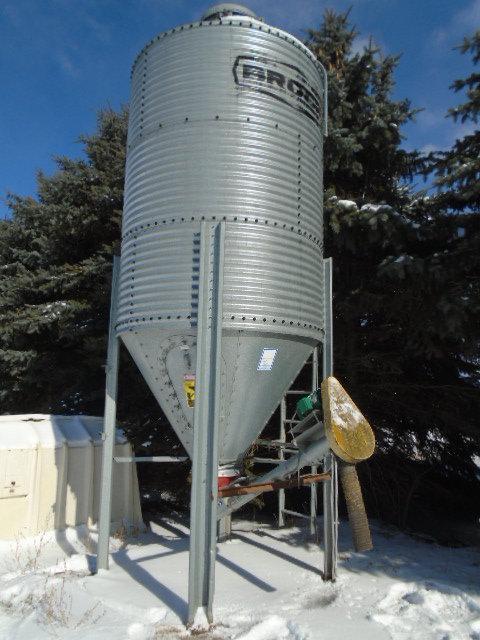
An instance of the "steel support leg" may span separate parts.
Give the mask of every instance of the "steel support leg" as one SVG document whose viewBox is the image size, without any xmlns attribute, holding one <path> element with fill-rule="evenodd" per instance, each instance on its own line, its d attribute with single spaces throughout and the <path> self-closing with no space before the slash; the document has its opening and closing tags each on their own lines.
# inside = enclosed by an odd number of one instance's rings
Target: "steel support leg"
<svg viewBox="0 0 480 640">
<path fill-rule="evenodd" d="M 218 527 L 217 532 L 217 536 L 218 542 L 222 542 L 230 539 L 231 535 L 232 526 L 231 522 L 232 518 L 231 514 L 229 514 L 219 520 L 217 526 Z M 225 501 L 228 505 L 228 499 L 225 499 Z"/>
<path fill-rule="evenodd" d="M 313 537 L 316 533 L 317 502 L 317 486 L 314 482 L 310 487 L 310 533 Z M 318 347 L 315 347 L 312 354 L 312 382 L 311 387 L 313 393 L 319 386 L 318 382 Z M 318 470 L 317 466 L 311 466 L 311 472 L 313 475 L 317 474 Z"/>
<path fill-rule="evenodd" d="M 286 400 L 283 396 L 280 405 L 280 424 L 279 439 L 282 443 L 286 441 L 285 423 L 286 417 Z M 285 504 L 285 490 L 281 488 L 278 492 L 278 527 L 283 527 L 285 524 L 284 514 Z M 279 461 L 283 461 L 285 456 L 284 455 L 284 451 L 281 446 L 279 449 Z"/>
<path fill-rule="evenodd" d="M 196 395 L 194 411 L 194 433 L 191 496 L 188 625 L 205 617 L 211 623 L 214 587 L 216 548 L 217 516 L 218 436 L 220 395 L 223 273 L 225 223 L 214 224 L 203 222 L 201 228 L 200 243 L 199 295 L 198 304 L 196 385 Z"/>
<path fill-rule="evenodd" d="M 98 525 L 97 569 L 108 569 L 109 563 L 109 543 L 111 520 L 111 503 L 113 462 L 115 439 L 119 350 L 119 340 L 115 334 L 115 326 L 117 311 L 118 286 L 119 266 L 120 262 L 118 257 L 114 257 L 113 265 L 110 314 L 106 372 L 106 387 L 103 434 L 102 468 L 100 502 Z"/>
<path fill-rule="evenodd" d="M 330 472 L 332 478 L 323 484 L 324 543 L 324 564 L 323 579 L 332 581 L 336 579 L 337 557 L 338 525 L 338 489 L 337 462 L 334 454 L 330 453 L 324 459 L 324 471 Z M 333 375 L 333 326 L 332 303 L 332 258 L 324 259 L 325 325 L 325 339 L 323 347 L 323 378 Z"/>
</svg>

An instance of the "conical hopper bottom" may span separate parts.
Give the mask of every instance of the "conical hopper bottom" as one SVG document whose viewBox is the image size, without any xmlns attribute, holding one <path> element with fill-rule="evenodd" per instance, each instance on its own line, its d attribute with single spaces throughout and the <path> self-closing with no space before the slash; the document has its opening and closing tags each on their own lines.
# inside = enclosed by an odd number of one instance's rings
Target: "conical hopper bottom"
<svg viewBox="0 0 480 640">
<path fill-rule="evenodd" d="M 295 379 L 315 345 L 313 340 L 292 336 L 261 332 L 224 330 L 222 338 L 221 405 L 219 440 L 219 463 L 224 464 L 239 461 L 261 431 L 279 403 L 283 395 Z M 122 339 L 191 459 L 193 452 L 193 406 L 192 389 L 196 366 L 196 332 L 190 327 L 184 331 L 179 327 L 171 330 L 150 328 L 140 331 L 121 333 Z"/>
</svg>

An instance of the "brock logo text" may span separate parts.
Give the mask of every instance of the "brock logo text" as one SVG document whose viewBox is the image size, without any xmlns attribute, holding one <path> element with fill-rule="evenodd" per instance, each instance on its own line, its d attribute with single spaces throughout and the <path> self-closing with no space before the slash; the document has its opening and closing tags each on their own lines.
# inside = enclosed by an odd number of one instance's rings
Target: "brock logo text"
<svg viewBox="0 0 480 640">
<path fill-rule="evenodd" d="M 320 97 L 318 93 L 308 82 L 301 70 L 290 64 L 258 56 L 237 56 L 233 68 L 234 79 L 237 86 L 265 94 L 290 106 L 317 122 L 320 118 Z"/>
</svg>

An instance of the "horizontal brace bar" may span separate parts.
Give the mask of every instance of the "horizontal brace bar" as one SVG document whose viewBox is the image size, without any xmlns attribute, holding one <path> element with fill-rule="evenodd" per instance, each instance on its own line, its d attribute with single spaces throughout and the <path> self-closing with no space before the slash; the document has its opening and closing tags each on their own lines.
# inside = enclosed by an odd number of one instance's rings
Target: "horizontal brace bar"
<svg viewBox="0 0 480 640">
<path fill-rule="evenodd" d="M 330 473 L 324 473 L 320 474 L 311 474 L 303 476 L 291 478 L 286 480 L 279 480 L 266 482 L 244 486 L 229 486 L 218 490 L 218 496 L 222 498 L 243 495 L 260 493 L 272 491 L 285 488 L 295 488 L 309 485 L 318 482 L 325 481 L 330 479 Z"/>
<path fill-rule="evenodd" d="M 247 457 L 243 460 L 248 461 L 261 463 L 266 462 L 277 463 L 281 462 L 286 458 L 279 458 L 281 457 L 274 458 L 270 458 L 258 456 L 253 457 Z M 293 449 L 293 448 L 289 449 L 285 448 L 280 448 L 279 453 L 283 451 L 283 454 L 288 454 L 293 455 L 298 454 L 298 448 Z"/>
<path fill-rule="evenodd" d="M 279 440 L 257 439 L 254 444 L 261 446 L 269 447 L 276 449 L 283 449 L 289 452 L 296 453 L 298 452 L 298 448 L 294 446 L 291 442 L 289 443 Z"/>
<path fill-rule="evenodd" d="M 309 515 L 297 512 L 292 510 L 286 509 L 282 509 L 282 513 L 300 518 L 306 519 L 309 520 L 316 519 L 314 518 L 313 518 Z"/>
<path fill-rule="evenodd" d="M 311 390 L 307 391 L 301 390 L 288 390 L 285 395 L 309 395 L 311 392 Z"/>
<path fill-rule="evenodd" d="M 132 456 L 130 457 L 114 457 L 113 460 L 118 463 L 148 462 L 156 462 L 160 463 L 175 462 L 184 462 L 188 460 L 188 457 L 159 456 L 139 457 Z"/>
</svg>

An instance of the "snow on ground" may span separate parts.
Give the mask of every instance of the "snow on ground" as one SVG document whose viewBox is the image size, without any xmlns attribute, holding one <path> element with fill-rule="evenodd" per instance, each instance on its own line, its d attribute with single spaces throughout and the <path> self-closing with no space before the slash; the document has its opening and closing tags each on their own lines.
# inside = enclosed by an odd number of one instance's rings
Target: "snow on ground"
<svg viewBox="0 0 480 640">
<path fill-rule="evenodd" d="M 480 552 L 470 549 L 451 549 L 421 542 L 379 525 L 373 527 L 375 550 L 364 555 L 342 550 L 350 547 L 348 526 L 342 524 L 338 580 L 334 584 L 322 582 L 320 570 L 322 563 L 321 552 L 302 529 L 292 528 L 279 531 L 268 526 L 241 521 L 235 524 L 235 535 L 231 541 L 220 544 L 216 571 L 215 626 L 209 631 L 195 636 L 211 640 L 410 640 L 480 640 Z M 84 528 L 12 543 L 0 542 L 0 640 L 42 640 L 56 638 L 63 640 L 171 640 L 193 636 L 181 625 L 186 613 L 188 562 L 188 529 L 177 520 L 163 519 L 152 525 L 152 531 L 125 540 L 121 535 L 112 540 L 111 569 L 92 576 L 95 565 L 95 537 Z"/>
</svg>

